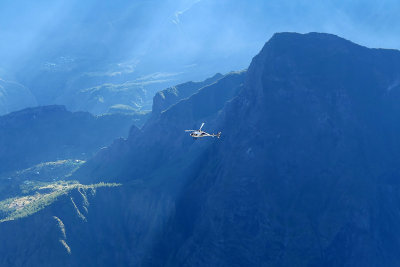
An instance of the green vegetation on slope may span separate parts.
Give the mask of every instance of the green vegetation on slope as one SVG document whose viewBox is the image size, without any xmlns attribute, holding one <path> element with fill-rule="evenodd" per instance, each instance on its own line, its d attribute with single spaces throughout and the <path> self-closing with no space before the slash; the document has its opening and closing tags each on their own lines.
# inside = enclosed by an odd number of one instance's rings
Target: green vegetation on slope
<svg viewBox="0 0 400 267">
<path fill-rule="evenodd" d="M 90 190 L 94 195 L 96 188 L 102 187 L 113 187 L 120 186 L 120 184 L 112 183 L 100 183 L 89 185 L 83 185 L 75 181 L 58 181 L 52 183 L 36 182 L 32 182 L 25 187 L 25 192 L 29 194 L 12 198 L 9 198 L 0 202 L 0 223 L 25 217 L 33 214 L 41 210 L 55 201 L 61 196 L 68 194 L 71 190 L 76 189 L 80 192 Z"/>
<path fill-rule="evenodd" d="M 29 193 L 29 189 L 34 185 L 37 185 L 41 182 L 52 182 L 64 180 L 68 180 L 70 175 L 84 163 L 85 161 L 74 159 L 70 159 L 66 160 L 61 160 L 41 163 L 32 167 L 22 170 L 5 173 L 0 176 L 0 200 L 13 197 L 19 195 Z"/>
</svg>

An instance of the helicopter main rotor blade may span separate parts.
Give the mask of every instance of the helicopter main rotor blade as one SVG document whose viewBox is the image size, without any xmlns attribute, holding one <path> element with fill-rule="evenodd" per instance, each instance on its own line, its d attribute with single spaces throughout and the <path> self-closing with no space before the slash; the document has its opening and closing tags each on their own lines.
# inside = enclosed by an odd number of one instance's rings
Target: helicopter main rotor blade
<svg viewBox="0 0 400 267">
<path fill-rule="evenodd" d="M 203 122 L 201 125 L 200 129 L 199 130 L 200 132 L 205 123 Z"/>
<path fill-rule="evenodd" d="M 185 130 L 185 132 L 192 132 L 197 130 Z"/>
</svg>

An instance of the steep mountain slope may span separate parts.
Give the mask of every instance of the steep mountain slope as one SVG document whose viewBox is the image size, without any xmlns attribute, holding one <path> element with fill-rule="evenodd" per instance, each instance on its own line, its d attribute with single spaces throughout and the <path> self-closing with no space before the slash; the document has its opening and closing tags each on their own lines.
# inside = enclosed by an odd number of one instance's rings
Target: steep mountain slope
<svg viewBox="0 0 400 267">
<path fill-rule="evenodd" d="M 212 130 L 217 125 L 213 122 L 218 116 L 218 112 L 223 109 L 226 102 L 230 100 L 238 93 L 244 80 L 245 71 L 230 73 L 214 83 L 201 89 L 197 93 L 173 106 L 159 116 L 152 117 L 139 132 L 136 128 L 131 130 L 128 140 L 119 140 L 113 144 L 110 148 L 99 153 L 82 168 L 76 173 L 76 178 L 82 181 L 92 182 L 92 180 L 111 181 L 115 181 L 115 176 L 121 181 L 133 180 L 131 178 L 141 178 L 152 173 L 153 171 L 160 172 L 165 167 L 170 169 L 170 164 L 178 164 L 179 160 L 185 167 L 188 160 L 184 155 L 190 150 L 203 147 L 211 140 L 190 146 L 194 141 L 183 130 L 188 128 L 192 129 L 200 126 L 202 121 L 207 121 L 206 128 Z M 171 172 L 175 173 L 175 169 L 171 168 Z M 194 155 L 200 152 L 193 151 Z"/>
<path fill-rule="evenodd" d="M 109 193 L 115 190 L 114 188 L 103 188 L 109 186 L 105 184 L 85 186 L 79 185 L 67 191 L 59 192 L 58 198 L 56 204 L 41 210 L 30 217 L 16 220 L 1 222 L 2 239 L 13 241 L 0 243 L 0 266 L 64 266 L 71 265 L 71 254 L 79 254 L 82 258 L 76 260 L 72 265 L 76 266 L 81 265 L 91 265 L 92 259 L 85 257 L 85 252 L 96 247 L 101 250 L 102 244 L 92 244 L 90 239 L 83 240 L 79 237 L 87 238 L 90 231 L 92 235 L 101 236 L 101 232 L 96 233 L 96 229 L 86 228 L 90 209 L 92 208 L 92 202 L 97 196 L 103 194 L 107 197 Z M 93 208 L 95 210 L 101 207 L 99 202 Z M 79 248 L 72 244 L 76 243 L 83 245 Z M 104 249 L 109 249 L 108 244 L 104 243 Z M 34 197 L 42 195 L 40 193 L 36 193 Z M 113 222 L 113 218 L 105 219 L 105 221 L 109 220 Z M 93 246 L 85 246 L 90 243 Z M 106 233 L 107 229 L 102 229 Z M 100 255 L 97 256 L 101 259 Z"/>
<path fill-rule="evenodd" d="M 213 171 L 201 172 L 188 182 L 176 206 L 176 213 L 160 236 L 160 240 L 149 260 L 151 264 L 175 266 L 258 266 L 262 265 L 305 266 L 397 266 L 400 240 L 398 236 L 400 219 L 398 172 L 400 147 L 398 142 L 400 113 L 399 99 L 400 55 L 398 51 L 374 50 L 361 47 L 335 36 L 314 33 L 305 35 L 284 33 L 275 35 L 252 61 L 243 91 L 225 110 L 223 132 L 229 133 L 215 149 L 203 169 Z"/>
<path fill-rule="evenodd" d="M 71 158 L 78 159 L 86 159 L 91 156 L 101 148 L 110 144 L 114 139 L 127 136 L 129 129 L 134 122 L 132 116 L 118 114 L 101 116 L 97 117 L 85 112 L 77 112 L 73 113 L 68 111 L 62 106 L 42 106 L 44 107 L 30 108 L 8 114 L 0 117 L 0 173 L 6 171 L 14 170 L 29 167 L 40 162 Z"/>
<path fill-rule="evenodd" d="M 43 186 L 46 184 L 68 180 L 69 176 L 85 162 L 84 160 L 70 159 L 65 160 L 60 160 L 41 163 L 26 169 L 9 172 L 7 172 L 0 174 L 0 202 L 6 199 L 27 194 L 30 190 L 29 189 L 39 185 Z"/>
<path fill-rule="evenodd" d="M 400 218 L 399 178 L 400 144 L 397 137 L 400 133 L 400 51 L 368 49 L 332 35 L 312 33 L 308 34 L 282 33 L 274 36 L 253 60 L 247 72 L 235 73 L 228 75 L 149 120 L 141 130 L 132 127 L 127 140 L 119 140 L 90 160 L 77 171 L 74 177 L 86 182 L 108 181 L 123 182 L 122 186 L 93 198 L 84 223 L 74 223 L 75 213 L 62 200 L 36 214 L 18 221 L 0 223 L 0 235 L 5 237 L 8 245 L 0 247 L 1 262 L 11 264 L 39 264 L 54 265 L 58 262 L 65 265 L 88 264 L 92 265 L 197 266 L 399 266 Z M 41 233 L 21 231 L 29 226 L 39 230 L 52 215 L 62 219 L 67 230 L 70 254 L 62 247 L 52 249 L 58 237 L 54 232 L 45 237 Z M 222 131 L 222 139 L 193 140 L 182 130 L 197 127 L 203 120 L 207 131 Z M 43 263 L 37 255 L 49 254 L 49 260 Z M 15 241 L 8 233 L 13 231 L 21 234 Z M 25 251 L 14 249 L 25 245 Z"/>
<path fill-rule="evenodd" d="M 118 140 L 109 148 L 101 152 L 82 169 L 69 179 L 79 179 L 88 183 L 92 181 L 123 181 L 123 185 L 115 189 L 105 191 L 90 199 L 89 212 L 83 213 L 81 207 L 77 204 L 79 209 L 86 219 L 81 222 L 69 198 L 75 191 L 62 198 L 43 210 L 31 216 L 15 221 L 8 221 L 0 224 L 0 235 L 4 233 L 4 238 L 8 240 L 12 237 L 8 233 L 12 231 L 22 234 L 9 246 L 0 246 L 0 262 L 11 264 L 36 264 L 52 266 L 56 263 L 63 265 L 134 265 L 140 264 L 151 248 L 157 233 L 166 222 L 175 208 L 175 198 L 185 180 L 185 175 L 176 173 L 179 164 L 186 166 L 196 161 L 186 157 L 176 157 L 183 150 L 188 150 L 181 147 L 175 147 L 174 156 L 163 153 L 154 154 L 150 153 L 145 154 L 146 150 L 155 151 L 160 143 L 168 141 L 170 137 L 158 135 L 164 126 L 160 123 L 178 115 L 182 117 L 181 124 L 195 127 L 205 118 L 215 118 L 226 102 L 238 93 L 244 78 L 245 72 L 228 74 L 216 83 L 202 89 L 196 94 L 165 112 L 158 118 L 153 118 L 142 130 L 132 127 L 128 141 Z M 192 144 L 193 159 L 207 147 L 200 143 L 196 143 L 181 130 L 175 126 L 175 132 L 170 133 L 186 144 Z M 59 232 L 56 221 L 51 216 L 55 216 L 62 220 L 67 236 L 66 242 L 70 250 L 70 255 L 59 241 Z M 202 113 L 181 114 L 180 110 L 194 106 L 203 106 Z M 49 228 L 48 234 L 37 236 L 42 230 L 40 221 Z M 32 240 L 31 245 L 25 245 L 25 252 L 19 249 L 25 241 L 22 240 Z M 33 231 L 23 231 L 18 229 L 27 227 L 32 226 Z M 44 261 L 40 255 L 53 251 Z M 172 152 L 172 143 L 166 152 Z M 187 170 L 188 177 L 192 176 L 191 170 Z M 144 134 L 154 132 L 151 136 Z M 152 167 L 160 165 L 156 170 Z M 78 194 L 74 199 L 80 199 Z M 162 138 L 158 141 L 154 138 Z"/>
</svg>

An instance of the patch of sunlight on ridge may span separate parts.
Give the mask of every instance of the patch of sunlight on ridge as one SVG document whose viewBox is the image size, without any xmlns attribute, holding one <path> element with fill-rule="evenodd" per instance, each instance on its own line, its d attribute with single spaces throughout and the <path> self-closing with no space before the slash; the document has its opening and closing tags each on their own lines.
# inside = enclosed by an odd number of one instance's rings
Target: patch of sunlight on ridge
<svg viewBox="0 0 400 267">
<path fill-rule="evenodd" d="M 71 190 L 76 189 L 80 192 L 83 190 L 91 190 L 94 195 L 96 188 L 107 187 L 114 187 L 121 186 L 121 184 L 115 183 L 105 183 L 101 182 L 96 184 L 88 185 L 83 185 L 76 181 L 59 181 L 51 183 L 38 183 L 38 185 L 31 187 L 29 191 L 30 194 L 6 199 L 0 202 L 0 223 L 26 217 L 31 215 L 39 211 L 48 206 L 58 199 L 60 196 L 67 195 Z"/>
</svg>

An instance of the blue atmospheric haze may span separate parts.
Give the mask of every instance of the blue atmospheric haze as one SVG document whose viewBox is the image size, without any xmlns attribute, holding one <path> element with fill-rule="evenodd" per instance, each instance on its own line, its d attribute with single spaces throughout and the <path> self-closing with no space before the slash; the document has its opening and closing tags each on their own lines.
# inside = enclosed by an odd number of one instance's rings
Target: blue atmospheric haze
<svg viewBox="0 0 400 267">
<path fill-rule="evenodd" d="M 274 32 L 289 31 L 304 33 L 312 31 L 333 33 L 368 47 L 400 48 L 400 24 L 397 17 L 400 12 L 400 2 L 393 0 L 380 1 L 366 0 L 343 1 L 275 0 L 174 0 L 165 1 L 153 0 L 116 1 L 96 0 L 81 1 L 75 0 L 41 0 L 37 1 L 23 0 L 0 0 L 0 76 L 10 75 L 32 62 L 51 63 L 62 57 L 83 61 L 91 66 L 88 71 L 104 70 L 104 63 L 116 74 L 135 71 L 146 73 L 166 72 L 170 75 L 188 73 L 189 78 L 205 78 L 217 72 L 224 72 L 246 68 L 253 57 Z M 97 65 L 100 60 L 103 66 Z"/>
</svg>

